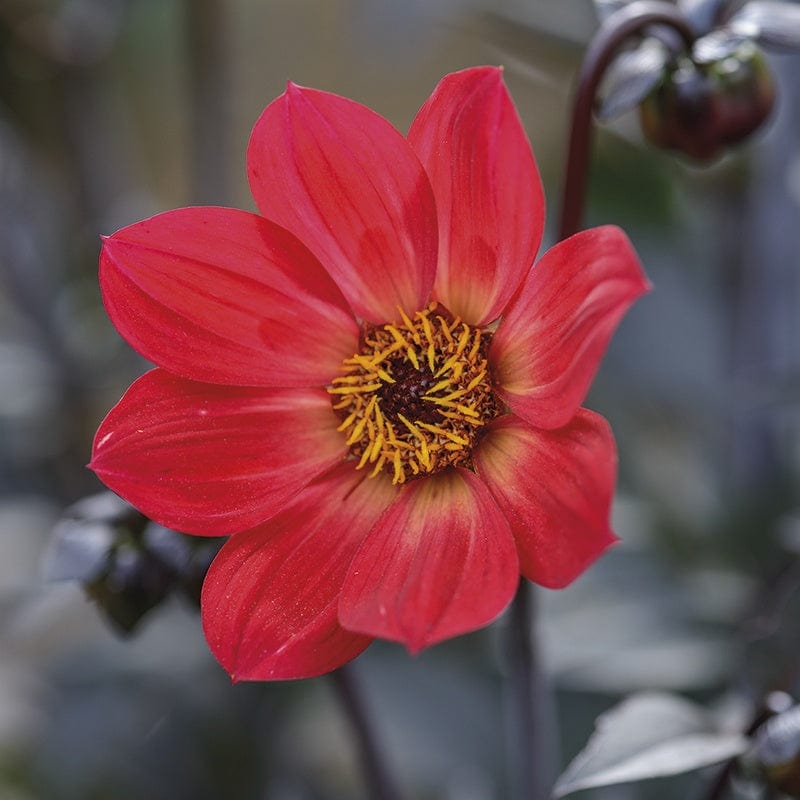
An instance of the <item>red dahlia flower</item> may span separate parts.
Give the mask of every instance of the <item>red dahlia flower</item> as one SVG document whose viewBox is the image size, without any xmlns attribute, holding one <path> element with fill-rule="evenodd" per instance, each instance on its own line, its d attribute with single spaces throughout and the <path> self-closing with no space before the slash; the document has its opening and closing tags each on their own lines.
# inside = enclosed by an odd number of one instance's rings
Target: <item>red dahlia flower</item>
<svg viewBox="0 0 800 800">
<path fill-rule="evenodd" d="M 580 407 L 614 327 L 647 285 L 629 241 L 613 226 L 585 231 L 555 246 L 531 269 L 542 236 L 544 203 L 533 154 L 498 69 L 476 68 L 445 76 L 404 137 L 376 113 L 348 99 L 292 85 L 263 112 L 253 131 L 247 155 L 249 182 L 262 216 L 220 207 L 178 209 L 124 228 L 103 241 L 99 278 L 108 313 L 123 338 L 158 367 L 136 381 L 99 427 L 91 466 L 107 485 L 164 526 L 199 535 L 233 534 L 212 565 L 203 587 L 203 625 L 211 650 L 235 679 L 300 678 L 324 673 L 357 656 L 375 636 L 402 642 L 412 651 L 489 623 L 509 604 L 521 575 L 546 587 L 566 586 L 615 540 L 607 521 L 617 462 L 612 435 L 603 417 Z"/>
</svg>

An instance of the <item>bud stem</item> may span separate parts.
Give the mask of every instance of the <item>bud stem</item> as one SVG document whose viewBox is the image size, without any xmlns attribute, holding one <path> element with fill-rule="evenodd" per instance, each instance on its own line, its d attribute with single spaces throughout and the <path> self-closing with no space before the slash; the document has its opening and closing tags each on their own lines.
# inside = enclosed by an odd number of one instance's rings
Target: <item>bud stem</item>
<svg viewBox="0 0 800 800">
<path fill-rule="evenodd" d="M 580 230 L 585 200 L 591 138 L 592 117 L 597 91 L 607 68 L 623 43 L 646 28 L 655 25 L 667 25 L 680 34 L 688 49 L 696 38 L 688 22 L 675 5 L 659 0 L 641 0 L 625 6 L 609 17 L 599 29 L 590 43 L 580 69 L 573 107 L 570 137 L 566 160 L 558 239 L 564 239 Z"/>
</svg>

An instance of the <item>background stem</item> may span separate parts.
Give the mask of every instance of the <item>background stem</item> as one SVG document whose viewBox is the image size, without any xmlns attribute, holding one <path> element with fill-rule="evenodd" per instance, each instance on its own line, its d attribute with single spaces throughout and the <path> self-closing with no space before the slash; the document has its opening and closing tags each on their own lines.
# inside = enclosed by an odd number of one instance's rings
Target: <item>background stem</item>
<svg viewBox="0 0 800 800">
<path fill-rule="evenodd" d="M 542 706 L 546 701 L 540 689 L 540 676 L 534 643 L 535 587 L 523 578 L 520 583 L 510 610 L 508 636 L 509 734 L 509 752 L 512 780 L 512 796 L 521 800 L 548 800 L 553 779 L 553 760 L 539 723 L 547 714 L 548 709 Z"/>
<path fill-rule="evenodd" d="M 354 664 L 350 663 L 343 666 L 330 674 L 331 682 L 352 728 L 358 746 L 362 769 L 367 784 L 368 796 L 372 800 L 400 800 L 401 795 L 394 785 L 384 762 L 375 731 L 371 721 L 356 677 Z"/>
<path fill-rule="evenodd" d="M 678 32 L 689 48 L 696 37 L 678 8 L 667 2 L 642 0 L 624 7 L 607 19 L 590 43 L 580 69 L 573 107 L 569 144 L 567 152 L 558 239 L 565 239 L 580 229 L 584 207 L 589 163 L 593 112 L 598 88 L 607 68 L 623 43 L 632 36 L 655 24 L 667 25 Z"/>
<path fill-rule="evenodd" d="M 729 788 L 729 784 L 738 763 L 738 757 L 734 757 L 724 764 L 714 781 L 710 785 L 704 800 L 722 800 Z M 745 731 L 745 735 L 751 736 L 772 716 L 777 712 L 766 704 L 757 710 L 751 722 Z M 765 791 L 770 792 L 769 786 Z"/>
</svg>

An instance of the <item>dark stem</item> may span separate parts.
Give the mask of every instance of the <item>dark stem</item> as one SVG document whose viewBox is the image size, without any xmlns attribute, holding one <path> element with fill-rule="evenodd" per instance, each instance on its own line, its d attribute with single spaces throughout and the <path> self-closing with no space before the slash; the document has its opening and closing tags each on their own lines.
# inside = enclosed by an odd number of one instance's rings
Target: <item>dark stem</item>
<svg viewBox="0 0 800 800">
<path fill-rule="evenodd" d="M 736 763 L 736 759 L 732 759 L 725 764 L 714 781 L 711 785 L 707 794 L 705 800 L 720 800 L 724 797 L 734 770 Z"/>
<path fill-rule="evenodd" d="M 769 582 L 755 603 L 755 608 L 741 628 L 744 638 L 744 644 L 756 643 L 766 639 L 775 633 L 792 595 L 797 591 L 800 584 L 800 564 L 793 562 L 779 575 Z M 761 707 L 757 709 L 745 733 L 750 737 L 772 716 L 786 710 L 782 699 L 778 695 L 790 692 L 795 685 L 800 674 L 800 666 L 796 662 L 786 670 L 772 693 L 767 695 Z M 723 800 L 738 762 L 738 757 L 734 757 L 724 764 L 704 796 L 704 800 Z"/>
<path fill-rule="evenodd" d="M 400 800 L 400 794 L 391 780 L 380 751 L 374 727 L 371 723 L 355 673 L 353 664 L 346 664 L 330 674 L 331 681 L 344 711 L 349 721 L 358 744 L 360 758 L 368 789 L 368 795 L 371 800 Z"/>
<path fill-rule="evenodd" d="M 593 112 L 597 91 L 607 68 L 623 43 L 632 36 L 653 25 L 667 25 L 681 36 L 687 47 L 691 46 L 695 37 L 688 23 L 676 6 L 656 0 L 642 0 L 624 7 L 608 18 L 591 41 L 580 69 L 572 113 L 571 129 L 566 161 L 558 240 L 566 238 L 579 230 L 584 208 L 590 151 Z"/>
<path fill-rule="evenodd" d="M 511 727 L 510 725 L 510 756 L 512 760 L 512 774 L 516 782 L 512 787 L 514 797 L 524 800 L 543 800 L 550 795 L 546 788 L 547 776 L 541 771 L 546 768 L 541 759 L 541 742 L 538 735 L 535 697 L 537 678 L 537 660 L 532 638 L 535 599 L 532 585 L 523 578 L 520 583 L 510 610 L 508 637 L 508 660 Z"/>
<path fill-rule="evenodd" d="M 677 32 L 687 48 L 692 46 L 695 36 L 689 24 L 675 5 L 657 0 L 640 0 L 622 8 L 606 20 L 590 43 L 580 69 L 573 104 L 559 223 L 558 239 L 562 240 L 579 231 L 584 210 L 592 134 L 592 118 L 598 90 L 606 70 L 622 45 L 631 37 L 659 24 Z M 511 609 L 509 653 L 512 689 L 515 699 L 517 758 L 516 770 L 517 780 L 516 795 L 520 798 L 540 800 L 548 796 L 541 772 L 544 766 L 540 761 L 543 742 L 537 735 L 534 700 L 534 689 L 537 678 L 535 655 L 531 639 L 533 606 L 531 586 L 523 578 Z"/>
<path fill-rule="evenodd" d="M 591 139 L 592 117 L 597 91 L 605 71 L 619 48 L 628 38 L 650 26 L 661 24 L 676 30 L 688 47 L 695 39 L 688 24 L 676 7 L 666 2 L 643 0 L 625 7 L 610 17 L 601 27 L 590 44 L 580 70 L 573 109 L 560 217 L 559 240 L 574 234 L 580 227 L 585 197 Z M 511 608 L 508 650 L 509 655 L 510 691 L 513 703 L 511 713 L 514 723 L 512 738 L 513 773 L 515 777 L 514 795 L 522 800 L 543 800 L 549 795 L 548 782 L 542 751 L 545 742 L 537 729 L 535 695 L 538 679 L 536 657 L 532 640 L 534 606 L 532 586 L 522 579 Z"/>
<path fill-rule="evenodd" d="M 729 786 L 730 780 L 738 763 L 738 757 L 734 757 L 725 763 L 715 779 L 710 786 L 703 800 L 720 800 L 724 797 Z M 774 709 L 769 707 L 768 703 L 758 709 L 753 717 L 751 722 L 745 732 L 746 736 L 751 736 L 771 717 L 777 712 Z"/>
</svg>

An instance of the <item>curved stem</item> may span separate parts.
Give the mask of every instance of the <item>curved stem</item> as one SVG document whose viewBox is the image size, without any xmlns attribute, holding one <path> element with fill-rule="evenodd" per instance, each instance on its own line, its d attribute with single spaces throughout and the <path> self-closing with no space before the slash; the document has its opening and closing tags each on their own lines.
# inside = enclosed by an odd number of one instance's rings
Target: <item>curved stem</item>
<svg viewBox="0 0 800 800">
<path fill-rule="evenodd" d="M 354 733 L 358 745 L 360 758 L 368 789 L 368 795 L 371 800 L 400 800 L 400 794 L 391 780 L 378 745 L 376 734 L 365 705 L 352 664 L 346 664 L 329 675 L 337 695 Z"/>
<path fill-rule="evenodd" d="M 675 30 L 689 48 L 695 39 L 690 25 L 675 5 L 657 0 L 641 0 L 624 7 L 608 18 L 591 41 L 580 70 L 573 107 L 570 138 L 567 154 L 558 239 L 563 239 L 575 233 L 580 227 L 585 198 L 591 137 L 592 114 L 598 88 L 607 68 L 623 43 L 630 37 L 653 25 L 665 25 Z"/>
</svg>

